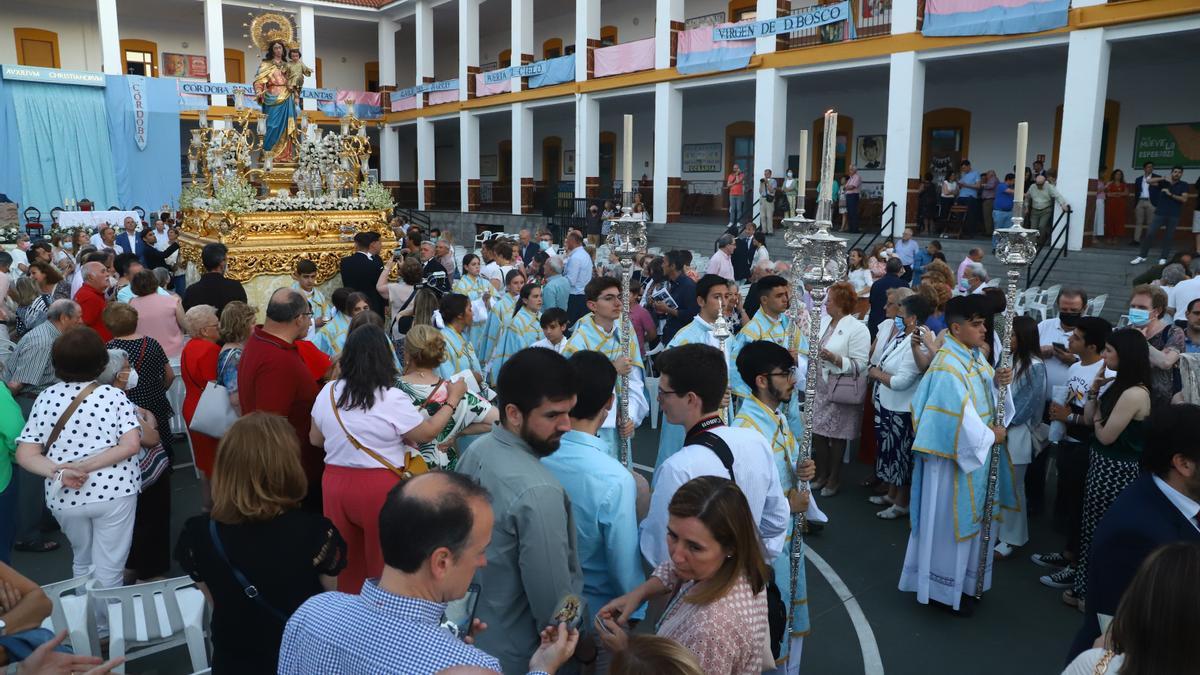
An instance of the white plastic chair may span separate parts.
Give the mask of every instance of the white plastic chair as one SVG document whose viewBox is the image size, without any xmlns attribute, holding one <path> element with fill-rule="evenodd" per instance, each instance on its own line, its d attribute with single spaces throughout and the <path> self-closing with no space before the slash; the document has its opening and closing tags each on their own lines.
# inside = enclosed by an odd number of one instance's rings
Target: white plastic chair
<svg viewBox="0 0 1200 675">
<path fill-rule="evenodd" d="M 1028 312 L 1032 314 L 1036 312 L 1040 321 L 1045 320 L 1052 315 L 1053 306 L 1062 285 L 1054 285 L 1040 292 L 1035 300 L 1029 304 Z"/>
<path fill-rule="evenodd" d="M 1108 298 L 1108 294 L 1102 294 L 1089 300 L 1083 314 L 1085 316 L 1100 316 Z"/>
<path fill-rule="evenodd" d="M 41 626 L 55 633 L 66 630 L 68 634 L 66 642 L 70 645 L 75 654 L 87 656 L 100 654 L 98 632 L 92 608 L 93 604 L 90 595 L 86 592 L 93 581 L 92 576 L 88 575 L 41 586 L 53 605 L 51 614 Z"/>
<path fill-rule="evenodd" d="M 1025 315 L 1031 303 L 1037 296 L 1040 292 L 1040 288 L 1034 286 L 1026 289 L 1018 294 L 1015 309 L 1016 315 Z"/>
<path fill-rule="evenodd" d="M 206 625 L 205 598 L 191 579 L 185 576 L 166 580 L 110 589 L 91 590 L 90 595 L 95 603 L 106 603 L 109 626 L 109 658 L 124 656 L 128 661 L 186 644 L 189 654 L 193 671 L 201 671 L 209 667 L 205 639 Z M 113 672 L 125 673 L 122 666 Z"/>
</svg>

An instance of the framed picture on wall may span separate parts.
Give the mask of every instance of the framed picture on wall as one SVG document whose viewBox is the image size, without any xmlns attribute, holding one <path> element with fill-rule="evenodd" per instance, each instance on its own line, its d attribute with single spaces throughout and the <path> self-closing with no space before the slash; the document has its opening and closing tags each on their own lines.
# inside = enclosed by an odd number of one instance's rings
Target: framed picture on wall
<svg viewBox="0 0 1200 675">
<path fill-rule="evenodd" d="M 856 167 L 861 170 L 881 170 L 885 168 L 886 135 L 861 135 L 857 137 L 856 150 Z"/>
<path fill-rule="evenodd" d="M 162 75 L 166 77 L 198 78 L 202 79 L 208 77 L 207 58 L 204 56 L 162 52 Z"/>
<path fill-rule="evenodd" d="M 568 175 L 575 176 L 575 149 L 563 149 L 563 175 Z"/>
<path fill-rule="evenodd" d="M 480 176 L 486 176 L 493 177 L 498 175 L 498 155 L 493 154 L 491 155 L 481 155 L 480 160 Z"/>
</svg>

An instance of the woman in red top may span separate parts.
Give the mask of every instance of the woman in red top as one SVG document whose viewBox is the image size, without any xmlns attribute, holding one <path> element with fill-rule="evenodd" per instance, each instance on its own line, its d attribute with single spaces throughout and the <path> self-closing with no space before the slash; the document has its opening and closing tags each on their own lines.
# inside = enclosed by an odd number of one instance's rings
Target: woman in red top
<svg viewBox="0 0 1200 675">
<path fill-rule="evenodd" d="M 188 310 L 184 316 L 190 338 L 185 345 L 181 355 L 181 376 L 185 386 L 185 397 L 183 405 L 184 420 L 190 424 L 206 384 L 217 379 L 217 367 L 220 348 L 216 341 L 219 336 L 219 322 L 215 308 L 209 305 L 197 305 Z M 209 489 L 209 478 L 212 472 L 218 439 L 189 430 L 189 437 L 197 469 L 202 472 L 201 483 L 203 505 L 206 511 L 212 504 Z"/>
<path fill-rule="evenodd" d="M 1104 203 L 1105 213 L 1104 219 L 1105 225 L 1105 236 L 1111 239 L 1119 240 L 1125 236 L 1125 226 L 1128 220 L 1128 209 L 1130 193 L 1122 170 L 1118 169 L 1112 172 L 1111 179 L 1107 185 Z"/>
</svg>

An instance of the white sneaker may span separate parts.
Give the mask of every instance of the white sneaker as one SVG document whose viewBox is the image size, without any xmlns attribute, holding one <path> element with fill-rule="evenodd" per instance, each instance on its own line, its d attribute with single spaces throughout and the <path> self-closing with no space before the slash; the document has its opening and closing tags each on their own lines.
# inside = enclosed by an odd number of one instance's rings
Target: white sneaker
<svg viewBox="0 0 1200 675">
<path fill-rule="evenodd" d="M 995 556 L 1001 559 L 1007 559 L 1013 554 L 1014 548 L 1011 544 L 1002 541 L 995 546 L 994 551 Z"/>
<path fill-rule="evenodd" d="M 1142 263 L 1146 261 L 1145 257 L 1138 256 L 1129 262 L 1132 265 L 1137 265 Z"/>
<path fill-rule="evenodd" d="M 1160 258 L 1159 260 L 1158 258 L 1158 265 L 1166 265 L 1168 261 L 1164 258 Z"/>
</svg>

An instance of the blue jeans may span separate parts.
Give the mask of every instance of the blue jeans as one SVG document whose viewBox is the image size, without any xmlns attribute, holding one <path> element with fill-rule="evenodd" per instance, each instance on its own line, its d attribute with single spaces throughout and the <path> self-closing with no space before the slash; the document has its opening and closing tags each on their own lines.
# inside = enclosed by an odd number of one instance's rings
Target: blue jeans
<svg viewBox="0 0 1200 675">
<path fill-rule="evenodd" d="M 859 232 L 859 203 L 860 195 L 856 193 L 846 193 L 846 207 L 848 232 Z"/>
<path fill-rule="evenodd" d="M 744 196 L 734 196 L 730 195 L 729 214 L 729 221 L 732 226 L 740 223 L 740 217 L 742 212 L 744 201 Z"/>
<path fill-rule="evenodd" d="M 1167 215 L 1158 210 L 1155 214 L 1147 232 L 1142 238 L 1139 256 L 1143 258 L 1147 257 L 1154 238 L 1159 228 L 1165 225 L 1163 248 L 1161 258 L 1170 260 L 1173 249 L 1173 240 L 1179 219 L 1179 214 Z"/>
<path fill-rule="evenodd" d="M 992 213 L 993 218 L 994 230 L 1009 228 L 1012 226 L 1012 211 L 993 210 Z"/>
</svg>

